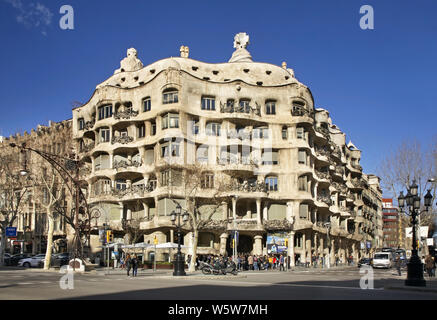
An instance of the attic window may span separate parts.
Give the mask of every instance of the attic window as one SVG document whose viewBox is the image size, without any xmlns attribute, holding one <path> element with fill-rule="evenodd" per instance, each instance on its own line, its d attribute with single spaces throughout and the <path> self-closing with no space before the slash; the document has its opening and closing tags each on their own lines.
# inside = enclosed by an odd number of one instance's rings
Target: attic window
<svg viewBox="0 0 437 320">
<path fill-rule="evenodd" d="M 204 80 L 210 80 L 210 78 L 208 77 L 203 77 Z"/>
<path fill-rule="evenodd" d="M 125 78 L 121 78 L 121 81 L 124 82 L 125 80 Z"/>
<path fill-rule="evenodd" d="M 150 72 L 152 74 L 156 73 L 155 72 L 155 69 L 151 69 Z"/>
<path fill-rule="evenodd" d="M 289 78 L 289 76 L 285 76 L 285 79 L 288 80 Z"/>
<path fill-rule="evenodd" d="M 139 77 L 137 75 L 135 78 L 134 76 L 134 81 L 138 81 Z"/>
<path fill-rule="evenodd" d="M 212 74 L 216 75 L 220 72 L 215 70 L 211 72 L 214 73 Z"/>
<path fill-rule="evenodd" d="M 192 68 L 193 71 L 197 71 L 198 69 L 198 67 L 194 66 Z"/>
<path fill-rule="evenodd" d="M 122 72 L 126 71 L 122 68 L 121 71 Z"/>
<path fill-rule="evenodd" d="M 266 71 L 266 74 L 269 75 L 271 74 L 271 71 L 267 70 L 269 71 Z"/>
<path fill-rule="evenodd" d="M 264 82 L 259 81 L 258 80 L 257 85 L 261 86 L 263 83 Z"/>
<path fill-rule="evenodd" d="M 143 80 L 142 82 L 139 82 L 139 85 L 143 85 L 144 84 Z"/>
<path fill-rule="evenodd" d="M 121 87 L 121 85 L 120 84 L 116 84 L 117 87 Z"/>
<path fill-rule="evenodd" d="M 251 70 L 247 69 L 242 70 L 246 73 L 247 73 Z"/>
</svg>

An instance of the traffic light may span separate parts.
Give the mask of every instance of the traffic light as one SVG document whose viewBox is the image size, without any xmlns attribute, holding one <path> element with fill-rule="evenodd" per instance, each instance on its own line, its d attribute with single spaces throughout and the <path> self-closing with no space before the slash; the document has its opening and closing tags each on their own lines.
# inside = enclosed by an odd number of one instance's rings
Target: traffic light
<svg viewBox="0 0 437 320">
<path fill-rule="evenodd" d="M 286 248 L 287 246 L 288 248 L 288 239 L 286 238 L 284 242 Z"/>
<path fill-rule="evenodd" d="M 106 239 L 107 243 L 112 243 L 113 241 L 113 237 L 112 230 L 107 230 L 106 233 Z"/>
</svg>

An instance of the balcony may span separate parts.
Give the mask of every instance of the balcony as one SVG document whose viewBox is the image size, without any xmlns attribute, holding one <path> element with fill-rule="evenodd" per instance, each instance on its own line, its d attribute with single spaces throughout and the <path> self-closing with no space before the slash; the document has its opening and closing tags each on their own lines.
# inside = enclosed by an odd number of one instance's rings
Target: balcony
<svg viewBox="0 0 437 320">
<path fill-rule="evenodd" d="M 331 206 L 333 204 L 332 200 L 329 196 L 322 194 L 318 194 L 317 197 L 317 201 L 322 202 L 328 205 L 329 206 Z"/>
<path fill-rule="evenodd" d="M 119 111 L 114 114 L 114 117 L 116 120 L 125 119 L 127 120 L 138 115 L 139 113 L 139 112 L 132 109 L 132 108 L 128 108 L 122 111 Z"/>
<path fill-rule="evenodd" d="M 315 131 L 323 135 L 326 139 L 330 140 L 330 135 L 329 130 L 323 127 L 316 126 L 315 129 Z"/>
<path fill-rule="evenodd" d="M 223 113 L 228 113 L 247 114 L 260 116 L 261 114 L 261 108 L 258 103 L 255 102 L 256 106 L 254 107 L 250 105 L 241 105 L 237 104 L 233 103 L 220 103 L 220 112 Z"/>
<path fill-rule="evenodd" d="M 352 162 L 351 167 L 357 170 L 361 171 L 363 170 L 362 166 L 358 164 L 353 163 Z"/>
<path fill-rule="evenodd" d="M 92 149 L 96 146 L 95 145 L 94 143 L 90 143 L 90 144 L 83 145 L 83 146 L 80 151 L 80 152 L 85 153 L 90 152 L 88 151 L 94 150 Z"/>
<path fill-rule="evenodd" d="M 126 144 L 130 143 L 134 141 L 134 138 L 130 136 L 124 135 L 122 136 L 113 136 L 111 142 L 111 144 L 119 143 L 122 144 Z"/>
<path fill-rule="evenodd" d="M 352 179 L 351 181 L 352 185 L 356 188 L 360 188 L 363 189 L 365 188 L 365 184 L 362 180 L 356 179 Z"/>
<path fill-rule="evenodd" d="M 233 191 L 244 192 L 262 192 L 266 193 L 268 191 L 267 188 L 266 184 L 263 182 L 252 182 L 244 181 L 243 183 L 235 182 L 229 185 L 228 189 Z"/>
<path fill-rule="evenodd" d="M 330 176 L 328 172 L 324 172 L 316 170 L 315 171 L 316 176 L 320 179 L 330 180 Z"/>
<path fill-rule="evenodd" d="M 95 123 L 95 120 L 91 120 L 93 121 L 86 121 L 84 125 L 84 130 L 90 130 L 94 127 Z"/>
<path fill-rule="evenodd" d="M 113 164 L 113 169 L 117 169 L 115 170 L 122 169 L 126 169 L 130 167 L 134 167 L 137 168 L 141 166 L 143 164 L 139 161 L 135 160 L 131 161 L 127 160 L 121 160 L 119 161 L 114 161 Z"/>
<path fill-rule="evenodd" d="M 315 146 L 315 152 L 317 156 L 324 156 L 329 158 L 330 154 L 330 153 L 327 147 L 323 147 Z"/>
<path fill-rule="evenodd" d="M 307 116 L 312 118 L 313 117 L 313 113 L 308 111 L 303 107 L 294 105 L 291 112 L 292 116 L 299 116 L 297 117 Z"/>
</svg>

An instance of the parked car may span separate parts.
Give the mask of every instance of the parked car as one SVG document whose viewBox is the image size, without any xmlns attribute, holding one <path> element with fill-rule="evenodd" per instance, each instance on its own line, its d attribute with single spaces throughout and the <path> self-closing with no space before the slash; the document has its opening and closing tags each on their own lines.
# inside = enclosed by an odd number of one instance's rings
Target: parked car
<svg viewBox="0 0 437 320">
<path fill-rule="evenodd" d="M 393 260 L 391 252 L 377 252 L 374 254 L 373 261 L 373 267 L 376 268 L 392 268 L 393 264 Z"/>
<path fill-rule="evenodd" d="M 52 260 L 52 266 L 59 267 L 63 266 L 64 265 L 68 265 L 70 260 L 70 255 L 67 251 L 66 253 L 62 253 L 53 255 Z"/>
<path fill-rule="evenodd" d="M 11 256 L 9 253 L 4 253 L 4 265 L 9 265 Z"/>
<path fill-rule="evenodd" d="M 370 258 L 363 258 L 359 260 L 358 265 L 359 269 L 362 265 L 372 266 L 372 259 Z"/>
<path fill-rule="evenodd" d="M 42 267 L 44 263 L 45 255 L 46 254 L 39 254 L 32 257 L 27 258 L 19 260 L 18 265 L 18 266 L 27 267 L 25 268 L 34 267 Z"/>
<path fill-rule="evenodd" d="M 24 254 L 16 254 L 10 257 L 9 262 L 8 260 L 8 265 L 11 266 L 17 266 L 19 261 L 22 259 L 25 259 L 30 257 L 30 255 L 26 253 L 22 253 Z"/>
</svg>

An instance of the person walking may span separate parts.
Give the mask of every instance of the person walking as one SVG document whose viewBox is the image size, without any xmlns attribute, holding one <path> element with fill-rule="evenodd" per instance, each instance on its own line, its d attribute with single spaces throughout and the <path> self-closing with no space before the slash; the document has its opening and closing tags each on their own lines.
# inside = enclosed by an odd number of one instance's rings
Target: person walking
<svg viewBox="0 0 437 320">
<path fill-rule="evenodd" d="M 311 263 L 311 259 L 309 255 L 306 257 L 306 267 L 309 268 Z"/>
<path fill-rule="evenodd" d="M 259 270 L 259 260 L 258 255 L 257 257 L 255 254 L 253 263 L 254 265 L 254 270 Z"/>
<path fill-rule="evenodd" d="M 428 255 L 425 260 L 425 268 L 427 272 L 429 277 L 433 277 L 432 276 L 434 265 L 434 261 L 432 256 L 430 255 Z"/>
<path fill-rule="evenodd" d="M 126 261 L 125 264 L 126 262 L 127 276 L 129 277 L 130 275 L 130 271 L 132 266 L 131 259 L 130 255 L 128 253 L 126 257 Z"/>
<path fill-rule="evenodd" d="M 135 254 L 131 260 L 132 268 L 132 276 L 135 277 L 137 276 L 137 271 L 138 265 L 139 263 L 136 255 Z"/>
<path fill-rule="evenodd" d="M 401 268 L 402 262 L 399 255 L 397 255 L 395 261 L 395 266 L 397 270 L 399 276 L 401 276 Z"/>
<path fill-rule="evenodd" d="M 279 265 L 280 265 L 279 269 L 281 271 L 285 271 L 284 264 L 284 257 L 281 253 L 279 260 Z"/>
</svg>

